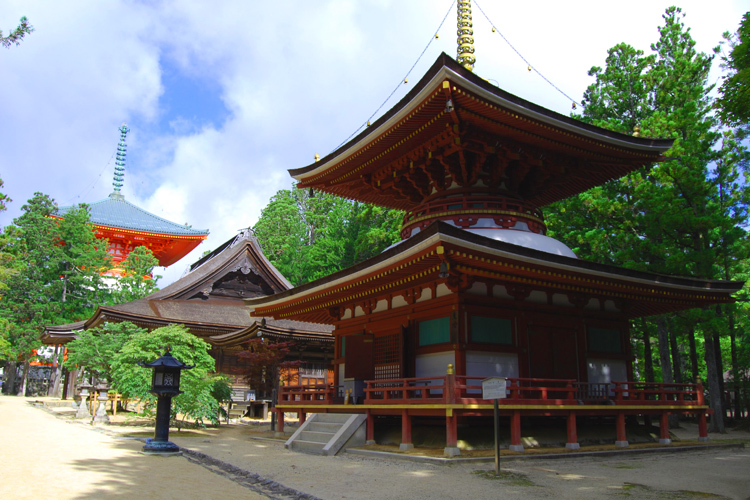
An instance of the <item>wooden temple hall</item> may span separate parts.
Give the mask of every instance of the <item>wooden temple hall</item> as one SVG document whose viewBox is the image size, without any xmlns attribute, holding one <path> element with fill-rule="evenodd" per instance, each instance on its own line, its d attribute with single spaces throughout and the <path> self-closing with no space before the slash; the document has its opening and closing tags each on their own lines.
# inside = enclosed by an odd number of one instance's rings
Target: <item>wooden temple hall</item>
<svg viewBox="0 0 750 500">
<path fill-rule="evenodd" d="M 269 296 L 245 300 L 254 316 L 331 325 L 335 339 L 334 383 L 281 388 L 276 411 L 299 413 L 301 421 L 313 413 L 364 413 L 367 441 L 374 442 L 376 425 L 386 417 L 400 417 L 402 450 L 412 447 L 412 420 L 445 422 L 446 455 L 458 455 L 459 426 L 493 414 L 493 401 L 482 399 L 481 380 L 493 376 L 507 379 L 507 399 L 500 399 L 500 412 L 510 424 L 510 449 L 522 452 L 522 420 L 528 416 L 566 418 L 568 449 L 578 449 L 577 418 L 587 416 L 610 417 L 617 446 L 627 446 L 626 417 L 645 414 L 660 416 L 662 444 L 669 444 L 668 414 L 697 415 L 700 439 L 707 439 L 706 418 L 708 411 L 701 384 L 648 384 L 634 381 L 629 325 L 635 318 L 728 302 L 742 282 L 707 281 L 648 273 L 581 260 L 564 244 L 547 236 L 542 207 L 662 160 L 673 141 L 629 136 L 595 127 L 533 104 L 502 90 L 470 71 L 473 60 L 461 64 L 443 53 L 413 89 L 392 109 L 344 146 L 308 166 L 290 171 L 299 188 L 324 191 L 355 200 L 403 210 L 402 241 L 373 258 L 322 279 Z"/>
</svg>

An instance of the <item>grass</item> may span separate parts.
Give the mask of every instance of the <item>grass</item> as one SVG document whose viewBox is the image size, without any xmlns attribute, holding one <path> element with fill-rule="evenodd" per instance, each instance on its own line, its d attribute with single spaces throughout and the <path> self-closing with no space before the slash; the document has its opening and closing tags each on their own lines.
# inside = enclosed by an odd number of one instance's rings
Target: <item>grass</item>
<svg viewBox="0 0 750 500">
<path fill-rule="evenodd" d="M 537 486 L 524 474 L 500 469 L 500 475 L 496 475 L 494 470 L 481 470 L 473 471 L 472 474 L 473 474 L 487 480 L 500 481 L 505 484 L 516 486 L 532 487 Z"/>
</svg>

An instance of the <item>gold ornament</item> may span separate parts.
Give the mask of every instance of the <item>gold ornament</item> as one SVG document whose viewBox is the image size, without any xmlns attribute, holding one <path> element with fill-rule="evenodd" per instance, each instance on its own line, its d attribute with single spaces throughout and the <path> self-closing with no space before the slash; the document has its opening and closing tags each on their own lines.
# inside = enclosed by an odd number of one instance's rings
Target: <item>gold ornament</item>
<svg viewBox="0 0 750 500">
<path fill-rule="evenodd" d="M 476 61 L 474 54 L 475 50 L 474 46 L 473 29 L 470 0 L 457 0 L 457 42 L 458 46 L 457 51 L 457 61 L 468 70 L 473 71 L 473 67 Z"/>
</svg>

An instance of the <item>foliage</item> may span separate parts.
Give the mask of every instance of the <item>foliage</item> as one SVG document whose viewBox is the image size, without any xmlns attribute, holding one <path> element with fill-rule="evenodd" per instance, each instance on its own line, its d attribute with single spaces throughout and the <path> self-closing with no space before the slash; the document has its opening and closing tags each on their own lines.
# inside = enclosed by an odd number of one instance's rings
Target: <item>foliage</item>
<svg viewBox="0 0 750 500">
<path fill-rule="evenodd" d="M 29 34 L 34 31 L 34 27 L 29 24 L 28 20 L 25 16 L 20 18 L 20 24 L 7 37 L 3 37 L 1 29 L 0 32 L 0 45 L 9 48 L 14 44 L 18 47 L 25 35 Z"/>
<path fill-rule="evenodd" d="M 748 222 L 748 154 L 741 131 L 721 130 L 713 115 L 708 76 L 713 57 L 698 52 L 679 8 L 671 7 L 665 12 L 659 40 L 651 46 L 652 54 L 648 56 L 622 43 L 610 49 L 606 69 L 594 67 L 589 73 L 597 79 L 584 94 L 583 120 L 624 133 L 674 139 L 673 147 L 665 154 L 668 160 L 649 169 L 645 168 L 549 207 L 549 234 L 565 242 L 581 257 L 597 261 L 669 274 L 686 275 L 701 279 L 735 279 L 748 256 L 747 226 Z M 654 371 L 665 383 L 681 378 L 685 369 L 680 358 L 688 355 L 693 378 L 699 370 L 707 376 L 712 395 L 721 394 L 721 353 L 716 351 L 717 335 L 732 329 L 732 322 L 719 308 L 654 319 L 657 328 L 647 326 L 645 338 L 650 344 L 653 333 L 658 333 L 660 360 L 654 360 Z M 702 348 L 706 364 L 699 368 L 696 357 Z M 712 397 L 712 407 L 720 411 L 721 400 Z M 645 346 L 636 345 L 635 353 L 646 353 Z"/>
<path fill-rule="evenodd" d="M 32 350 L 38 346 L 38 337 L 45 325 L 75 322 L 90 316 L 100 302 L 106 298 L 109 292 L 102 279 L 100 273 L 109 267 L 109 258 L 100 241 L 95 237 L 86 206 L 81 205 L 70 210 L 63 220 L 49 218 L 56 208 L 54 201 L 47 195 L 37 193 L 22 208 L 22 215 L 14 221 L 14 225 L 5 227 L 1 251 L 12 258 L 12 273 L 4 272 L 2 277 L 5 291 L 0 302 L 0 316 L 8 321 L 8 337 L 13 353 L 23 360 L 28 360 Z"/>
<path fill-rule="evenodd" d="M 297 285 L 326 276 L 377 254 L 398 240 L 402 213 L 397 211 L 346 200 L 330 194 L 318 192 L 312 197 L 305 189 L 280 190 L 272 198 L 253 229 L 267 257 L 290 282 Z"/>
<path fill-rule="evenodd" d="M 125 343 L 122 348 L 112 359 L 112 373 L 113 387 L 128 398 L 138 398 L 152 402 L 156 399 L 150 393 L 152 374 L 151 370 L 138 366 L 137 362 L 151 362 L 162 356 L 168 347 L 176 359 L 189 365 L 195 365 L 192 369 L 182 371 L 180 387 L 183 393 L 173 399 L 172 409 L 173 417 L 178 413 L 197 422 L 209 421 L 217 424 L 218 402 L 211 394 L 216 376 L 211 375 L 215 369 L 215 362 L 208 352 L 210 347 L 206 342 L 192 334 L 182 325 L 169 325 L 149 332 L 145 331 L 134 333 Z"/>
<path fill-rule="evenodd" d="M 718 114 L 723 121 L 730 125 L 750 125 L 750 11 L 744 15 L 737 32 L 732 36 L 728 31 L 723 36 L 730 49 L 729 54 L 722 57 L 723 67 L 729 71 L 719 89 L 720 98 L 717 100 Z"/>
<path fill-rule="evenodd" d="M 120 265 L 123 272 L 123 277 L 119 278 L 113 296 L 114 302 L 119 303 L 129 302 L 135 300 L 148 296 L 158 290 L 156 282 L 161 276 L 152 276 L 154 268 L 158 265 L 158 260 L 153 254 L 151 250 L 144 246 L 137 246 Z"/>
<path fill-rule="evenodd" d="M 251 388 L 261 394 L 270 395 L 277 385 L 281 370 L 287 369 L 299 366 L 300 361 L 283 361 L 289 355 L 293 342 L 275 342 L 265 338 L 254 338 L 249 341 L 247 350 L 239 353 L 239 358 L 247 362 L 248 366 L 246 374 L 246 379 Z"/>
<path fill-rule="evenodd" d="M 100 380 L 106 380 L 112 384 L 112 371 L 111 364 L 116 355 L 130 338 L 137 333 L 141 333 L 145 331 L 129 322 L 107 323 L 100 327 L 81 331 L 76 339 L 67 344 L 68 356 L 64 364 L 69 370 L 83 368 Z"/>
<path fill-rule="evenodd" d="M 12 201 L 7 195 L 1 192 L 0 193 L 0 212 L 4 211 L 7 209 L 6 204 Z M 0 180 L 0 188 L 2 188 L 4 184 L 3 180 L 1 178 Z"/>
</svg>

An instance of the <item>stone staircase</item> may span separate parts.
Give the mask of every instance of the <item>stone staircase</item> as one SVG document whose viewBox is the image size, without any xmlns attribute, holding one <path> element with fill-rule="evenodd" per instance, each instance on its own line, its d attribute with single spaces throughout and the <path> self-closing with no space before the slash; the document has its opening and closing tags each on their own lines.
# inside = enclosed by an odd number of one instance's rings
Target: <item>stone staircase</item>
<svg viewBox="0 0 750 500">
<path fill-rule="evenodd" d="M 360 414 L 314 413 L 305 422 L 286 442 L 285 447 L 291 450 L 305 453 L 329 456 L 335 455 L 342 449 L 352 446 L 364 446 L 366 437 L 365 427 L 366 415 Z"/>
</svg>

